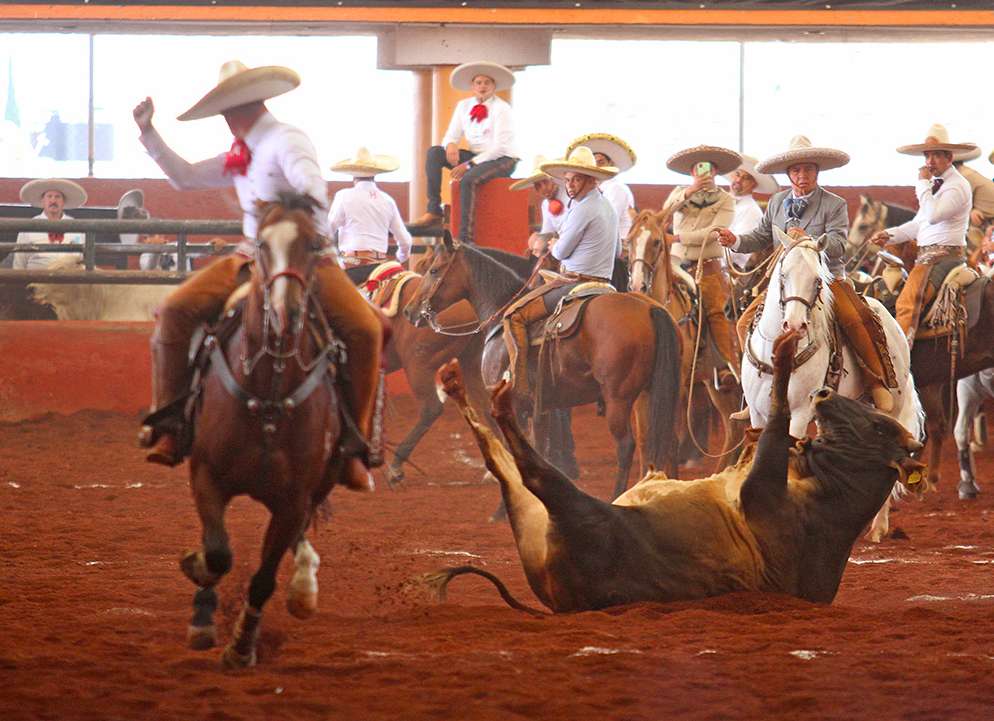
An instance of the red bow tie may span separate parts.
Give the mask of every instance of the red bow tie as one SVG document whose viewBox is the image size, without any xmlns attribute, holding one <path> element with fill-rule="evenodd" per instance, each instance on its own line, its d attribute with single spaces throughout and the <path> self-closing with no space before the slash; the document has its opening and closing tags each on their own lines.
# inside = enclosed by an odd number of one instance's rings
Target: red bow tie
<svg viewBox="0 0 994 721">
<path fill-rule="evenodd" d="M 478 103 L 472 107 L 470 111 L 470 117 L 473 122 L 481 122 L 488 117 L 488 109 L 483 103 Z"/>
<path fill-rule="evenodd" d="M 558 216 L 562 213 L 564 209 L 564 205 L 560 200 L 556 199 L 549 200 L 548 206 L 549 212 L 554 216 Z"/>
<path fill-rule="evenodd" d="M 230 149 L 226 154 L 223 169 L 223 174 L 229 174 L 246 175 L 248 167 L 251 161 L 251 152 L 244 140 L 236 137 Z"/>
<path fill-rule="evenodd" d="M 64 238 L 64 233 L 59 233 L 49 232 L 48 237 L 49 241 L 53 243 L 59 243 L 63 242 Z"/>
</svg>

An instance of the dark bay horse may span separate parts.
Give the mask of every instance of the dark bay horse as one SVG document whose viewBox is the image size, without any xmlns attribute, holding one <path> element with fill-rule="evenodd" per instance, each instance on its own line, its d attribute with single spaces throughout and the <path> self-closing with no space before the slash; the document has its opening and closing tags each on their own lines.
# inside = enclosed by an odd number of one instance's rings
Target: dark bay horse
<svg viewBox="0 0 994 721">
<path fill-rule="evenodd" d="M 195 418 L 196 427 L 190 462 L 191 487 L 202 526 L 202 550 L 189 552 L 181 561 L 181 569 L 199 588 L 194 599 L 195 612 L 187 635 L 192 648 L 204 649 L 215 645 L 213 613 L 218 603 L 214 587 L 232 566 L 232 554 L 224 524 L 225 509 L 233 497 L 246 494 L 266 506 L 272 515 L 263 542 L 260 566 L 251 579 L 246 600 L 221 661 L 229 669 L 254 665 L 262 608 L 274 591 L 277 568 L 288 549 L 294 548 L 295 571 L 288 590 L 287 605 L 294 617 L 307 618 L 317 610 L 317 555 L 304 535 L 318 505 L 324 501 L 340 474 L 339 440 L 342 426 L 340 405 L 333 381 L 340 347 L 321 322 L 315 329 L 308 316 L 324 320 L 314 292 L 317 236 L 311 215 L 316 203 L 307 196 L 285 195 L 280 201 L 260 206 L 259 244 L 239 327 L 225 344 L 207 339 L 211 363 L 203 377 Z"/>
<path fill-rule="evenodd" d="M 603 400 L 608 424 L 616 445 L 618 464 L 614 493 L 615 497 L 626 489 L 636 444 L 631 425 L 633 408 L 639 413 L 640 425 L 649 429 L 643 438 L 643 460 L 659 468 L 672 469 L 674 453 L 673 417 L 679 395 L 680 342 L 673 319 L 661 306 L 642 294 L 618 293 L 599 296 L 590 301 L 578 333 L 560 342 L 557 367 L 547 394 L 547 408 L 567 408 Z M 416 324 L 434 321 L 436 313 L 463 299 L 468 299 L 480 319 L 497 320 L 508 303 L 519 294 L 524 279 L 511 269 L 472 246 L 455 242 L 446 236 L 443 246 L 437 247 L 427 278 L 404 312 Z M 502 337 L 490 337 L 483 351 L 483 375 L 489 384 L 495 381 L 507 366 L 507 356 Z"/>
</svg>

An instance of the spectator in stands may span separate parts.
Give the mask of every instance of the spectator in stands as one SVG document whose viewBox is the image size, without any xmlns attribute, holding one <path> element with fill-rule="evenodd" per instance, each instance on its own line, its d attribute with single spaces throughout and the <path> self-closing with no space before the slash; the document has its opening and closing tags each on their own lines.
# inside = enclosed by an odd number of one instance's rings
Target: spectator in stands
<svg viewBox="0 0 994 721">
<path fill-rule="evenodd" d="M 87 197 L 85 190 L 75 182 L 63 179 L 41 179 L 28 182 L 20 190 L 21 201 L 32 206 L 42 208 L 43 212 L 34 218 L 51 220 L 72 219 L 63 211 L 80 207 L 85 204 Z M 33 244 L 84 244 L 85 238 L 83 233 L 23 232 L 18 234 L 16 243 Z M 65 257 L 66 253 L 26 252 L 15 252 L 12 267 L 17 270 L 34 269 L 44 269 L 56 258 Z M 82 260 L 82 254 L 71 254 Z"/>
</svg>

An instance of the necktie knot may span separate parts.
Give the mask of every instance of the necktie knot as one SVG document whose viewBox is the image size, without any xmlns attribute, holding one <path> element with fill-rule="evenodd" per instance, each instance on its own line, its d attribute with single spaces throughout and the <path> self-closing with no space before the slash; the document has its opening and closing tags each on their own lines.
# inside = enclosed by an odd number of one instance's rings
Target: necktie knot
<svg viewBox="0 0 994 721">
<path fill-rule="evenodd" d="M 941 187 L 944 182 L 943 178 L 939 177 L 933 179 L 931 186 L 931 192 L 934 196 Z"/>
<path fill-rule="evenodd" d="M 478 103 L 472 107 L 470 111 L 470 116 L 471 120 L 478 123 L 484 121 L 488 116 L 488 111 L 487 106 L 481 103 Z"/>
<path fill-rule="evenodd" d="M 244 140 L 240 138 L 235 138 L 230 149 L 226 154 L 223 169 L 223 174 L 246 175 L 248 167 L 251 161 L 251 152 Z"/>
<path fill-rule="evenodd" d="M 808 205 L 808 200 L 803 198 L 798 198 L 791 196 L 786 199 L 785 208 L 786 214 L 788 218 L 796 221 L 800 220 Z"/>
</svg>

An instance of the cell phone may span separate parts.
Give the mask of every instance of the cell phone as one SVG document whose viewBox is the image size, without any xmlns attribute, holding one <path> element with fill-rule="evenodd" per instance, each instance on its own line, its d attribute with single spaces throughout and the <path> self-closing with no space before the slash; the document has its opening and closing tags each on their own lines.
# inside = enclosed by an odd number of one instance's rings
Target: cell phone
<svg viewBox="0 0 994 721">
<path fill-rule="evenodd" d="M 699 177 L 703 177 L 710 176 L 712 172 L 712 164 L 708 161 L 702 161 L 695 164 L 695 176 Z"/>
</svg>

